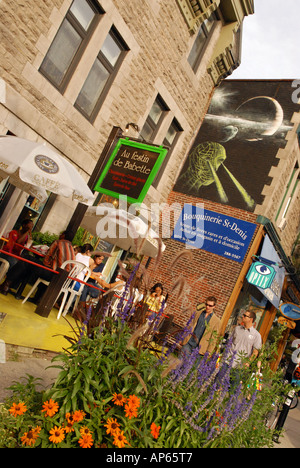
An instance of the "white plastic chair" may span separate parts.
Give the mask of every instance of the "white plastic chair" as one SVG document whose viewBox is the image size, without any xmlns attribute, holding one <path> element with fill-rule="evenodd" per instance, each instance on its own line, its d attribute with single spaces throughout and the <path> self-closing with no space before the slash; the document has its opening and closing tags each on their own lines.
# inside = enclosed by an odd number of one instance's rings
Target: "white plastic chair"
<svg viewBox="0 0 300 468">
<path fill-rule="evenodd" d="M 2 258 L 0 258 L 0 264 L 1 262 L 0 269 L 0 283 L 6 274 L 10 266 L 9 262 L 6 260 Z"/>
<path fill-rule="evenodd" d="M 67 301 L 66 305 L 62 314 L 64 317 L 68 312 L 69 308 L 71 307 L 75 297 L 76 297 L 72 311 L 72 313 L 73 313 L 77 306 L 81 296 L 83 288 L 84 288 L 85 284 L 83 283 L 79 283 L 80 285 L 79 289 L 77 291 L 73 289 L 76 282 L 70 284 L 67 290 L 67 293 L 71 293 Z M 85 274 L 84 278 L 81 280 L 86 283 L 90 277 L 92 270 L 89 268 L 85 266 L 86 271 Z M 73 272 L 70 272 L 69 276 L 73 278 L 78 277 L 78 273 L 76 276 L 71 273 Z M 59 319 L 61 314 L 62 309 L 62 305 L 61 307 L 58 314 L 57 319 Z M 63 301 L 67 299 L 67 294 L 63 297 Z M 75 262 L 79 264 L 81 262 Z M 63 291 L 61 290 L 60 295 Z"/>
<path fill-rule="evenodd" d="M 66 266 L 71 264 L 73 266 L 68 274 L 68 276 L 63 285 L 57 296 L 56 301 L 60 295 L 63 294 L 63 298 L 60 307 L 57 317 L 59 319 L 63 312 L 63 316 L 67 315 L 68 310 L 72 303 L 75 296 L 77 296 L 77 300 L 75 303 L 73 310 L 77 304 L 81 294 L 84 284 L 80 283 L 80 287 L 78 291 L 76 291 L 73 289 L 75 281 L 72 279 L 77 277 L 83 270 L 87 270 L 85 274 L 84 280 L 86 282 L 90 275 L 91 271 L 86 265 L 80 262 L 73 260 L 68 260 L 61 265 L 61 269 L 65 269 Z M 51 283 L 41 278 L 38 278 L 34 285 L 30 290 L 25 298 L 22 302 L 24 304 L 35 290 L 41 282 L 47 286 Z M 66 300 L 70 292 L 70 296 L 65 307 Z"/>
</svg>

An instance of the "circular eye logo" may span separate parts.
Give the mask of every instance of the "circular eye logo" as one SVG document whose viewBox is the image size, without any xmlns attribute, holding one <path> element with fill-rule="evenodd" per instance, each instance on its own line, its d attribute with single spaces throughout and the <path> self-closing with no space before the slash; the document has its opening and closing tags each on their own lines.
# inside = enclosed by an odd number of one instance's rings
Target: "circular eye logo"
<svg viewBox="0 0 300 468">
<path fill-rule="evenodd" d="M 256 266 L 255 268 L 258 273 L 262 275 L 269 275 L 271 272 L 270 268 L 269 268 L 265 265 L 259 264 L 261 265 Z"/>
<path fill-rule="evenodd" d="M 47 156 L 42 155 L 38 155 L 36 156 L 35 157 L 35 162 L 38 167 L 43 171 L 49 174 L 55 174 L 59 171 L 59 167 L 57 163 L 54 160 Z"/>
</svg>

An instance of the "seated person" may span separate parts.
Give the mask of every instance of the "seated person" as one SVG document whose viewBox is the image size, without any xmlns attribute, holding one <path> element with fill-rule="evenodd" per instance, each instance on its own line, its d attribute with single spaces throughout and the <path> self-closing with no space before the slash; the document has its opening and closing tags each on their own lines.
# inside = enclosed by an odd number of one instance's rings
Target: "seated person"
<svg viewBox="0 0 300 468">
<path fill-rule="evenodd" d="M 159 313 L 166 298 L 163 294 L 163 287 L 161 283 L 156 283 L 151 289 L 149 294 L 146 298 L 146 301 L 145 301 L 149 308 L 148 315 L 151 316 L 153 312 Z M 165 303 L 163 307 L 165 309 L 166 305 Z"/>
<path fill-rule="evenodd" d="M 23 250 L 23 246 L 28 246 L 29 248 L 32 243 L 32 239 L 31 235 L 33 227 L 33 222 L 29 219 L 25 219 L 22 223 L 19 230 L 13 230 L 9 232 L 8 238 L 8 242 L 4 246 L 2 250 L 15 255 L 20 256 Z M 1 254 L 0 256 L 9 262 L 10 268 L 14 266 L 19 260 L 7 254 Z"/>
<path fill-rule="evenodd" d="M 93 263 L 90 266 L 92 273 L 90 278 L 88 281 L 91 285 L 99 288 L 99 286 L 106 289 L 111 289 L 117 286 L 123 286 L 125 283 L 122 281 L 117 281 L 113 283 L 107 283 L 102 277 L 102 273 L 104 266 L 102 263 L 104 258 L 101 254 L 96 254 L 93 259 Z M 80 300 L 80 304 L 85 304 L 88 294 L 92 298 L 98 298 L 102 290 L 89 287 L 90 286 L 85 286 L 82 292 Z"/>
<path fill-rule="evenodd" d="M 80 247 L 80 251 L 77 251 L 75 258 L 75 260 L 86 265 L 87 268 L 91 268 L 92 263 L 93 265 L 93 260 L 91 259 L 91 255 L 93 250 L 93 246 L 91 244 L 87 243 Z M 86 273 L 87 269 L 85 269 L 79 273 L 78 278 L 79 280 L 83 281 Z M 82 283 L 78 282 L 75 282 L 73 289 L 77 291 L 79 290 Z"/>
<path fill-rule="evenodd" d="M 88 281 L 88 283 L 92 285 L 93 286 L 97 287 L 99 286 L 97 282 L 97 280 L 101 280 L 101 273 L 104 267 L 102 263 L 104 257 L 100 255 L 95 255 L 93 259 L 92 258 L 93 263 L 90 266 L 92 273 Z M 100 294 L 101 291 L 99 289 L 95 289 L 85 285 L 82 292 L 80 299 L 81 302 L 86 302 L 87 297 L 88 295 L 92 298 L 97 298 Z"/>
<path fill-rule="evenodd" d="M 0 286 L 0 292 L 6 296 L 12 283 L 16 281 L 22 281 L 27 278 L 31 280 L 32 284 L 39 278 L 45 279 L 47 281 L 51 281 L 55 273 L 51 271 L 40 268 L 39 265 L 42 265 L 52 270 L 57 270 L 66 260 L 75 260 L 75 254 L 71 243 L 72 237 L 72 233 L 65 231 L 59 236 L 59 239 L 53 242 L 44 258 L 38 259 L 33 259 L 33 257 L 24 255 L 24 258 L 28 258 L 38 265 L 36 266 L 20 260 L 10 270 L 7 275 L 6 281 Z M 34 298 L 29 301 L 37 304 L 46 290 L 46 286 L 41 283 L 39 285 Z M 71 267 L 69 264 L 66 271 L 70 271 Z"/>
</svg>

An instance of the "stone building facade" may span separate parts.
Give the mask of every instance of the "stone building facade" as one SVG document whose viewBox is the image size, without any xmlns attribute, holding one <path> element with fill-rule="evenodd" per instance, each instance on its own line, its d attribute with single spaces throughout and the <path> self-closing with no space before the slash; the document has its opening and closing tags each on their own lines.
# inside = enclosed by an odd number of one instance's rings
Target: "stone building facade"
<svg viewBox="0 0 300 468">
<path fill-rule="evenodd" d="M 215 86 L 240 64 L 241 28 L 244 17 L 254 12 L 253 0 L 117 0 L 49 0 L 41 2 L 30 0 L 3 0 L 0 5 L 1 25 L 0 135 L 10 134 L 30 140 L 43 142 L 71 161 L 88 181 L 113 126 L 124 129 L 128 123 L 135 123 L 144 137 L 156 144 L 166 143 L 171 149 L 161 173 L 149 191 L 146 202 L 167 200 L 189 146 L 206 112 Z M 57 233 L 66 227 L 76 205 L 73 201 L 53 196 L 47 208 L 47 216 L 40 217 L 39 230 Z M 128 135 L 136 138 L 140 135 L 131 127 Z M 25 193 L 19 207 L 21 212 L 27 197 Z M 9 205 L 6 199 L 1 215 Z M 13 204 L 13 195 L 10 191 L 10 199 Z"/>
</svg>

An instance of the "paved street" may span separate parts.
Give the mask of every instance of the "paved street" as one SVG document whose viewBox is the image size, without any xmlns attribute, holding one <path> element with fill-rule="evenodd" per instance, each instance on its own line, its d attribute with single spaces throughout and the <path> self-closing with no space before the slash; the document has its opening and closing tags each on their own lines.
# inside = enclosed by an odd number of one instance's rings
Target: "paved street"
<svg viewBox="0 0 300 468">
<path fill-rule="evenodd" d="M 289 411 L 288 416 L 284 427 L 285 432 L 283 436 L 279 439 L 280 444 L 276 444 L 274 448 L 300 448 L 300 402 L 295 409 Z"/>
</svg>

